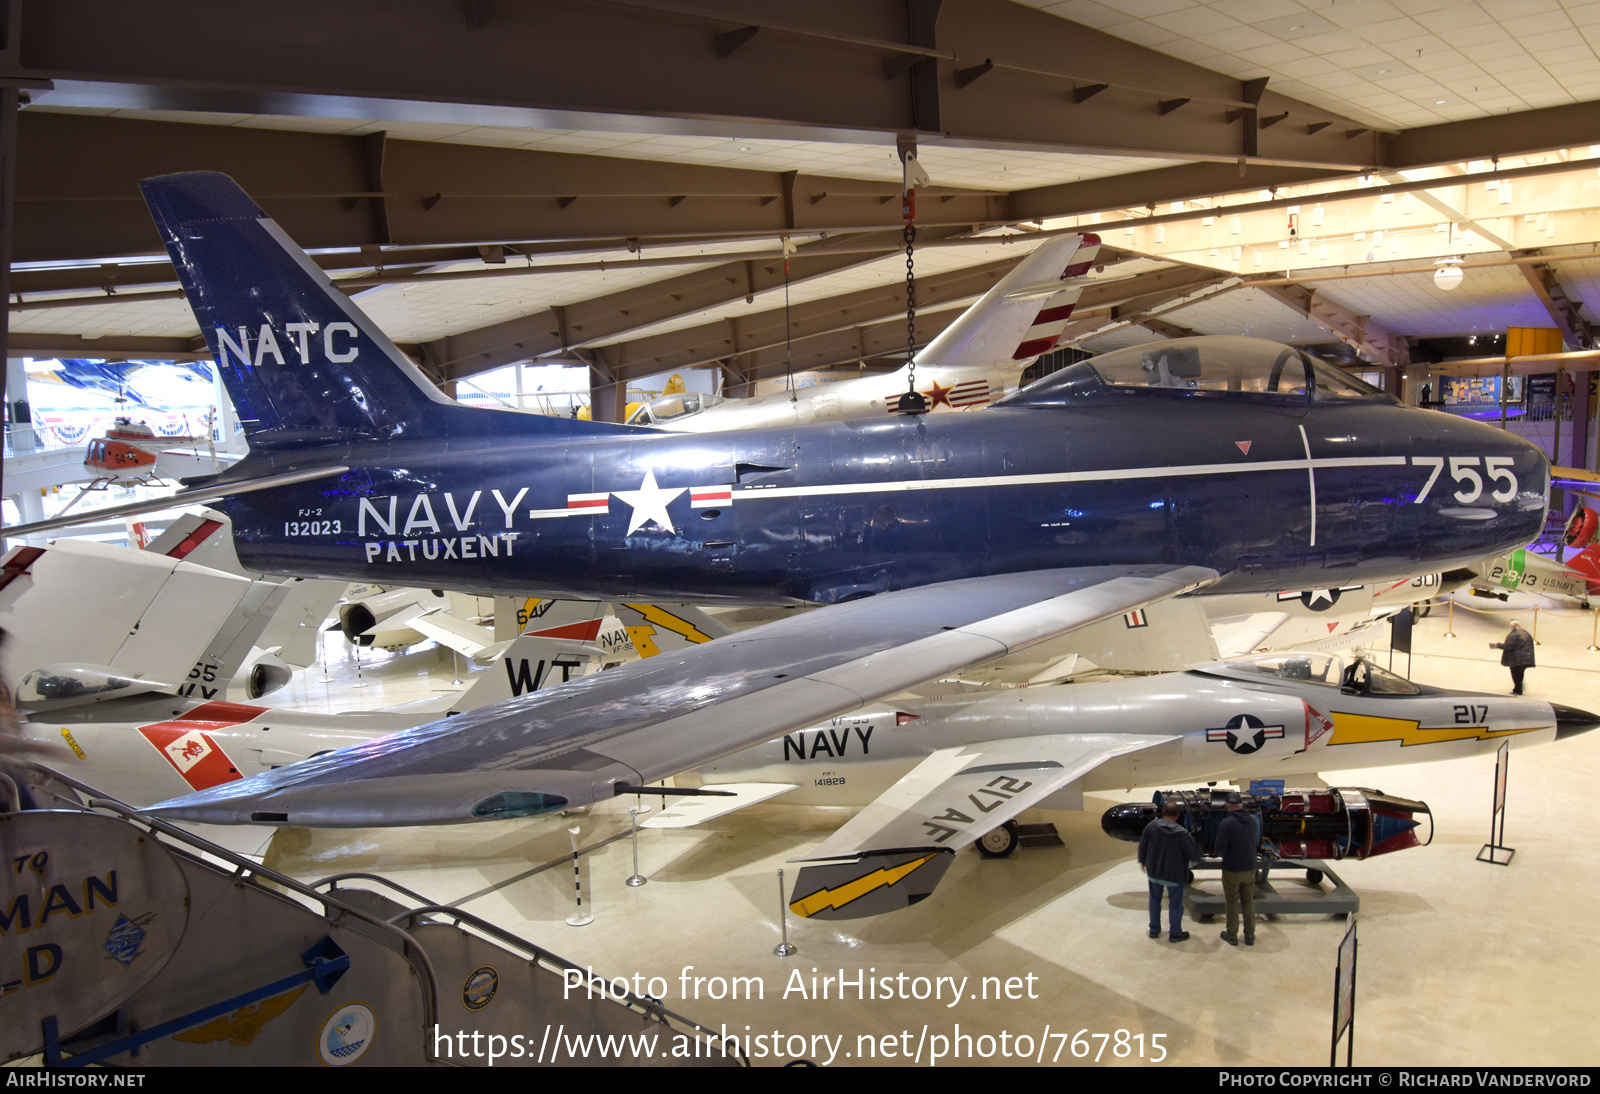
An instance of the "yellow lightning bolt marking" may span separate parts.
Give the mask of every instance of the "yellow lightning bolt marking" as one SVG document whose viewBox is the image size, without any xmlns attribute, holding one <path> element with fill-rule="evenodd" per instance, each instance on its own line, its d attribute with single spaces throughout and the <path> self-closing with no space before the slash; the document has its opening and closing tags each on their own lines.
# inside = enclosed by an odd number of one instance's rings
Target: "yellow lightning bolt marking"
<svg viewBox="0 0 1600 1094">
<path fill-rule="evenodd" d="M 629 626 L 625 628 L 632 646 L 642 659 L 658 655 L 661 651 L 652 640 L 652 636 L 656 633 L 653 627 L 640 625 L 642 626 Z"/>
<path fill-rule="evenodd" d="M 878 888 L 895 884 L 935 857 L 935 852 L 894 867 L 881 868 L 844 884 L 835 889 L 821 889 L 791 903 L 789 908 L 798 915 L 807 917 L 831 907 L 840 908 Z"/>
<path fill-rule="evenodd" d="M 1536 728 L 1505 730 L 1491 730 L 1488 726 L 1465 727 L 1421 728 L 1418 720 L 1412 720 L 1334 712 L 1332 716 L 1335 729 L 1330 745 L 1339 745 L 1399 741 L 1402 747 L 1465 740 L 1484 740 L 1531 732 Z"/>
<path fill-rule="evenodd" d="M 649 622 L 667 631 L 677 634 L 692 643 L 703 643 L 711 641 L 711 636 L 705 634 L 695 626 L 657 605 L 645 604 L 626 604 L 625 606 L 641 614 Z M 641 650 L 641 656 L 651 656 L 646 654 Z M 635 628 L 629 628 L 630 635 Z"/>
</svg>

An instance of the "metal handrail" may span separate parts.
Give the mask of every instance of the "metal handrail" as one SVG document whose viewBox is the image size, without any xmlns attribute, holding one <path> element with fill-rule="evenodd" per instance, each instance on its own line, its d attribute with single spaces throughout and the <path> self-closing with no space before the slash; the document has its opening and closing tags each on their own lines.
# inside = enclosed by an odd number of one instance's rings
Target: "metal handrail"
<svg viewBox="0 0 1600 1094">
<path fill-rule="evenodd" d="M 342 902 L 293 878 L 263 866 L 244 856 L 197 836 L 158 818 L 149 816 L 117 799 L 106 796 L 95 788 L 45 765 L 26 761 L 24 765 L 89 796 L 88 809 L 103 809 L 196 848 L 236 866 L 234 877 L 241 880 L 266 881 L 320 902 L 330 919 L 333 911 L 358 919 L 398 938 L 402 952 L 426 988 L 423 998 L 423 1029 L 425 1034 L 436 1025 L 438 1014 L 437 976 L 427 953 L 410 935 L 389 921 Z M 425 1053 L 430 1062 L 435 1058 L 429 1041 Z M 262 885 L 262 891 L 271 892 Z"/>
<path fill-rule="evenodd" d="M 346 872 L 323 878 L 309 883 L 312 888 L 319 889 L 325 885 L 329 886 L 330 891 L 337 889 L 340 881 L 358 879 L 376 882 L 412 900 L 425 904 L 431 904 L 430 898 L 402 886 L 382 876 L 365 872 Z"/>
<path fill-rule="evenodd" d="M 400 912 L 386 920 L 393 926 L 404 920 L 413 924 L 419 917 L 436 916 L 452 919 L 459 930 L 464 921 L 499 943 L 521 950 L 537 963 L 543 963 L 560 970 L 578 972 L 589 982 L 605 982 L 607 997 L 670 1027 L 669 1018 L 707 1035 L 720 1037 L 720 1033 L 665 1007 L 661 1000 L 648 996 L 640 996 L 626 989 L 620 999 L 604 976 L 596 974 L 520 936 L 481 917 L 453 906 L 430 904 Z M 750 1066 L 736 1038 L 727 1038 L 733 1042 L 734 1056 Z M 723 1040 L 723 1050 L 727 1052 L 727 1042 Z"/>
</svg>

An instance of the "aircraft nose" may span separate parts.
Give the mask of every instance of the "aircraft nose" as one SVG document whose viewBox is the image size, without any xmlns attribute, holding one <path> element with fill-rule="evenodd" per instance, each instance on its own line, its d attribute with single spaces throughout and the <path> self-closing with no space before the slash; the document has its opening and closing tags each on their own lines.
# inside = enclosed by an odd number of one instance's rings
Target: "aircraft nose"
<svg viewBox="0 0 1600 1094">
<path fill-rule="evenodd" d="M 1590 731 L 1600 726 L 1600 716 L 1580 709 L 1557 704 L 1550 704 L 1556 716 L 1557 726 L 1557 740 L 1563 739 Z"/>
</svg>

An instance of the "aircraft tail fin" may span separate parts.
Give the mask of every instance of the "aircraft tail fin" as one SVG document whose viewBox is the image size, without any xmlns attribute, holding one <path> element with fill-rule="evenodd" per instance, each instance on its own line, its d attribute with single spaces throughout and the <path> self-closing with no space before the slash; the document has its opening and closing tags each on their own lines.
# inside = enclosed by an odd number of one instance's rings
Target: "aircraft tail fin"
<svg viewBox="0 0 1600 1094">
<path fill-rule="evenodd" d="M 505 701 L 527 693 L 558 685 L 599 670 L 607 652 L 589 641 L 525 634 L 511 641 L 502 656 L 478 677 L 452 709 L 465 711 Z"/>
<path fill-rule="evenodd" d="M 485 411 L 463 407 L 444 395 L 229 176 L 214 172 L 188 172 L 143 180 L 141 189 L 253 449 L 446 435 L 458 428 L 482 431 Z M 518 414 L 519 427 L 530 433 L 568 434 L 615 431 L 618 427 Z"/>
<path fill-rule="evenodd" d="M 1019 369 L 1057 345 L 1084 287 L 1083 276 L 1092 266 L 1102 243 L 1097 235 L 1085 233 L 1056 237 L 1045 241 L 935 338 L 916 357 L 917 365 L 976 366 L 1014 362 Z"/>
</svg>

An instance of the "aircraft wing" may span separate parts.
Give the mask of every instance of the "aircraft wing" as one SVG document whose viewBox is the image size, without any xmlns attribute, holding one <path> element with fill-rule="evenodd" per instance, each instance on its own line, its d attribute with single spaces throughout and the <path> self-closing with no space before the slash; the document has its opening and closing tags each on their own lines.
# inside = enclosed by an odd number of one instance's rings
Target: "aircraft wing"
<svg viewBox="0 0 1600 1094">
<path fill-rule="evenodd" d="M 1112 757 L 1179 739 L 1175 736 L 1111 734 L 1058 734 L 1003 739 L 936 751 L 810 853 L 789 860 L 804 863 L 795 880 L 789 908 L 800 916 L 828 919 L 860 918 L 906 907 L 928 897 L 953 861 L 954 853 L 1077 780 Z"/>
<path fill-rule="evenodd" d="M 475 657 L 492 643 L 492 632 L 489 628 L 460 620 L 439 610 L 422 612 L 405 620 L 406 624 L 426 637 L 469 658 Z"/>
<path fill-rule="evenodd" d="M 1582 484 L 1600 484 L 1600 473 L 1585 469 L 1560 466 L 1553 465 L 1550 469 L 1552 482 L 1570 482 Z"/>
<path fill-rule="evenodd" d="M 339 475 L 349 470 L 347 466 L 326 466 L 248 479 L 239 479 L 190 488 L 165 497 L 120 506 L 80 511 L 44 520 L 7 528 L 3 531 L 7 538 L 18 538 L 56 529 L 87 523 L 148 514 L 258 491 L 293 485 Z"/>
<path fill-rule="evenodd" d="M 1146 566 L 1061 569 L 986 576 L 933 584 L 838 604 L 571 682 L 165 803 L 152 810 L 167 818 L 217 823 L 269 823 L 321 827 L 398 826 L 528 816 L 609 798 L 791 730 L 839 715 L 933 677 L 983 662 L 1103 619 L 1209 584 L 1218 576 L 1208 568 Z"/>
<path fill-rule="evenodd" d="M 717 796 L 691 796 L 673 800 L 654 816 L 640 822 L 640 828 L 680 828 L 691 827 L 765 801 L 798 788 L 798 783 L 739 782 L 710 784 L 705 788 L 717 791 Z"/>
</svg>

